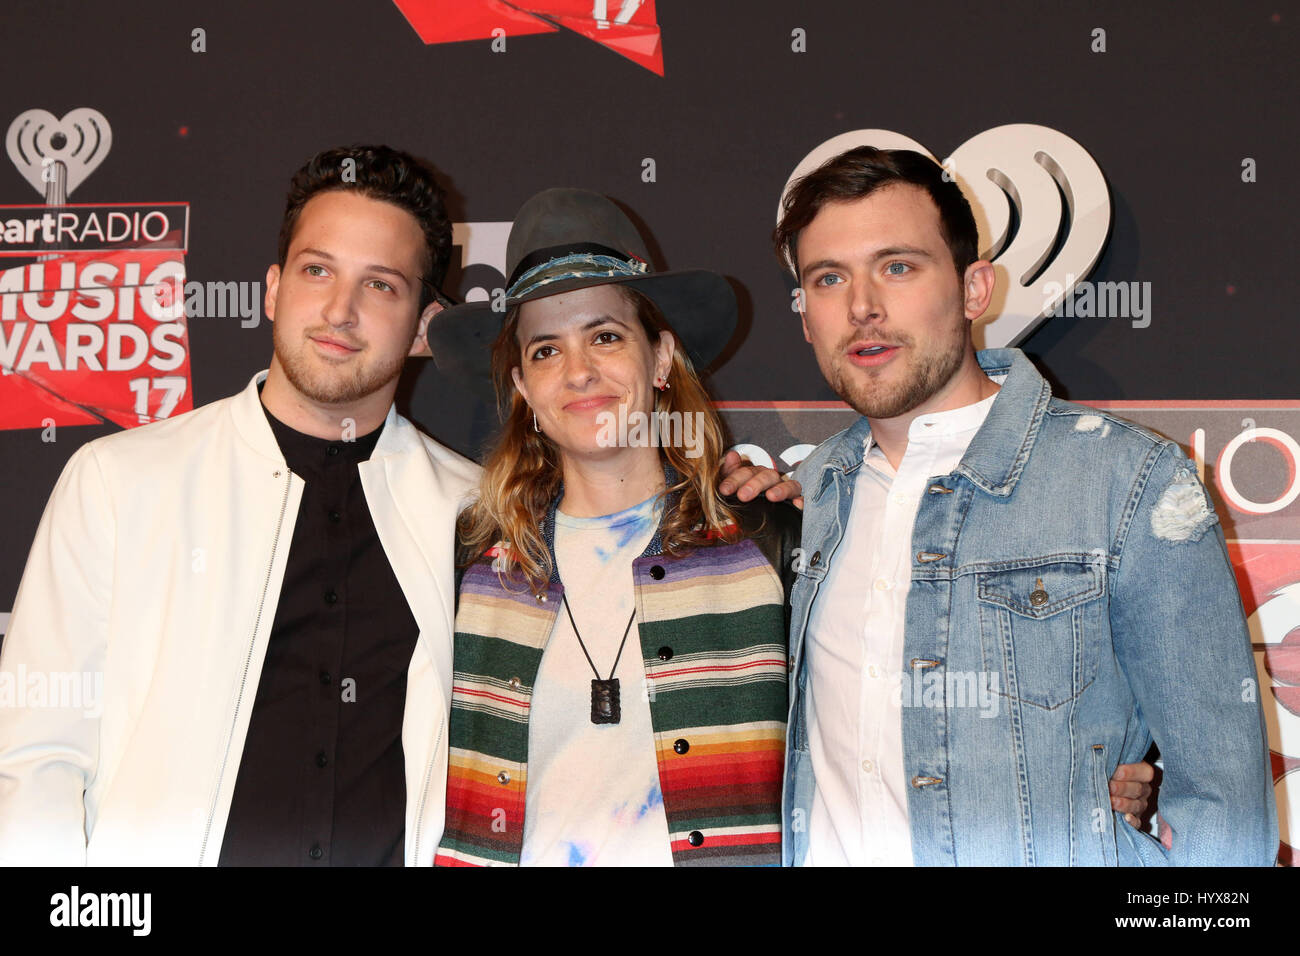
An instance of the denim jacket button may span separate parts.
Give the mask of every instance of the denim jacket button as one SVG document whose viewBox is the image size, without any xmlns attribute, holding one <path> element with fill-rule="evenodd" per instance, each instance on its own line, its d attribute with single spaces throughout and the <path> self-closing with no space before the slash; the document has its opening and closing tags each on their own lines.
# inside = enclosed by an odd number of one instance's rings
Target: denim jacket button
<svg viewBox="0 0 1300 956">
<path fill-rule="evenodd" d="M 821 555 L 819 550 L 815 551 L 810 560 L 809 565 L 810 567 L 814 567 L 820 564 L 821 559 Z"/>
<path fill-rule="evenodd" d="M 1029 599 L 1032 606 L 1036 607 L 1040 607 L 1048 603 L 1049 597 L 1043 586 L 1042 578 L 1038 578 L 1036 582 L 1036 589 L 1030 593 Z"/>
</svg>

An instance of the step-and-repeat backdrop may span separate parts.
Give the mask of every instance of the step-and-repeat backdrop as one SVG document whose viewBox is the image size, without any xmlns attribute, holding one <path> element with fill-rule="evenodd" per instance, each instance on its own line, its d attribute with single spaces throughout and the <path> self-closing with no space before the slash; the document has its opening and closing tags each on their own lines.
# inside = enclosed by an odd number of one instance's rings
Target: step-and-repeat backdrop
<svg viewBox="0 0 1300 956">
<path fill-rule="evenodd" d="M 287 177 L 310 155 L 328 145 L 382 141 L 428 157 L 441 170 L 456 221 L 452 293 L 474 300 L 500 292 L 510 218 L 522 200 L 548 185 L 580 185 L 608 194 L 635 215 L 661 267 L 710 267 L 731 277 L 741 299 L 742 331 L 710 379 L 738 447 L 784 471 L 853 418 L 820 377 L 769 239 L 782 189 L 792 176 L 858 143 L 923 149 L 945 164 L 970 197 L 1000 284 L 994 308 L 976 330 L 982 344 L 1025 348 L 1062 396 L 1117 412 L 1178 441 L 1196 461 L 1223 522 L 1250 625 L 1272 753 L 1285 863 L 1293 863 L 1300 809 L 1300 334 L 1294 310 L 1300 291 L 1293 255 L 1297 211 L 1297 20 L 1284 4 L 1159 4 L 1146 11 L 1117 3 L 896 4 L 594 0 L 325 0 L 257 6 L 147 2 L 128 4 L 7 6 L 0 72 L 0 121 L 7 159 L 0 160 L 0 634 L 44 503 L 64 463 L 84 441 L 182 412 L 235 391 L 270 360 L 271 335 L 261 310 L 265 268 L 273 261 Z M 494 413 L 465 385 L 413 360 L 400 388 L 400 408 L 442 441 L 475 456 L 492 435 Z"/>
</svg>

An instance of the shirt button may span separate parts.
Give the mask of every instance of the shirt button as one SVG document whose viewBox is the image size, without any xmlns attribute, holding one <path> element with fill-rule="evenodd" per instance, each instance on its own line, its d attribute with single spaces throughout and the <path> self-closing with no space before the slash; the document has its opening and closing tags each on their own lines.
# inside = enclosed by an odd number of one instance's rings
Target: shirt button
<svg viewBox="0 0 1300 956">
<path fill-rule="evenodd" d="M 320 768 L 325 768 L 329 763 L 327 754 L 322 751 L 316 755 L 315 761 L 317 766 Z"/>
<path fill-rule="evenodd" d="M 872 773 L 874 769 L 874 765 L 872 761 L 868 759 L 862 762 L 862 767 L 864 771 L 868 773 Z"/>
<path fill-rule="evenodd" d="M 879 591 L 887 591 L 892 589 L 892 582 L 883 578 L 878 578 L 874 583 L 875 589 Z"/>
<path fill-rule="evenodd" d="M 319 844 L 315 844 L 308 852 L 309 857 L 314 860 L 320 860 L 323 856 L 323 851 Z"/>
<path fill-rule="evenodd" d="M 690 748 L 689 742 L 685 738 L 680 738 L 675 741 L 673 746 L 674 752 L 680 755 L 686 754 Z"/>
<path fill-rule="evenodd" d="M 509 686 L 514 690 L 519 690 L 522 683 L 520 677 L 512 677 L 509 682 Z"/>
<path fill-rule="evenodd" d="M 339 523 L 341 520 L 341 513 L 336 510 L 332 510 L 328 512 L 328 517 L 331 522 L 335 523 Z"/>
<path fill-rule="evenodd" d="M 336 444 L 331 444 L 327 449 L 327 455 L 331 457 L 337 457 L 340 453 L 340 447 Z"/>
<path fill-rule="evenodd" d="M 331 674 L 327 671 L 322 671 L 319 676 L 321 684 L 328 686 L 332 680 Z"/>
<path fill-rule="evenodd" d="M 702 845 L 704 841 L 704 836 L 700 831 L 696 830 L 697 831 L 691 831 L 688 835 L 688 844 L 693 847 L 698 847 Z"/>
<path fill-rule="evenodd" d="M 654 580 L 662 580 L 665 576 L 665 571 L 663 567 L 659 565 L 655 565 L 650 568 L 649 573 Z"/>
<path fill-rule="evenodd" d="M 875 678 L 878 676 L 878 669 L 873 665 L 868 666 L 868 672 L 870 677 Z"/>
<path fill-rule="evenodd" d="M 337 592 L 334 589 L 330 589 L 325 592 L 324 597 L 325 602 L 329 605 L 335 604 L 338 600 Z"/>
<path fill-rule="evenodd" d="M 537 601 L 540 603 L 546 603 L 548 599 L 547 595 L 538 593 L 536 596 Z"/>
<path fill-rule="evenodd" d="M 500 784 L 505 785 L 510 782 L 510 774 L 503 770 L 497 774 L 497 779 Z"/>
<path fill-rule="evenodd" d="M 673 655 L 673 651 L 671 647 L 667 646 L 664 646 L 659 648 L 657 653 L 660 660 L 667 661 L 671 659 Z"/>
</svg>

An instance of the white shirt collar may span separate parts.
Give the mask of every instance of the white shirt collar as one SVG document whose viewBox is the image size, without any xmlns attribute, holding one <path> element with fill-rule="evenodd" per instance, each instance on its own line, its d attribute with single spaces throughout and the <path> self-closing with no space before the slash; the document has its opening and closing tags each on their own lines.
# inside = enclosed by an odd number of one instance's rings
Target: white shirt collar
<svg viewBox="0 0 1300 956">
<path fill-rule="evenodd" d="M 919 415 L 910 423 L 908 435 L 909 446 L 915 443 L 920 444 L 974 433 L 983 424 L 998 393 L 994 394 L 985 399 L 959 408 Z M 878 456 L 883 456 L 874 439 L 874 433 L 869 433 L 863 444 L 864 458 L 876 449 Z M 1005 374 L 990 378 L 999 385 L 1006 378 Z"/>
</svg>

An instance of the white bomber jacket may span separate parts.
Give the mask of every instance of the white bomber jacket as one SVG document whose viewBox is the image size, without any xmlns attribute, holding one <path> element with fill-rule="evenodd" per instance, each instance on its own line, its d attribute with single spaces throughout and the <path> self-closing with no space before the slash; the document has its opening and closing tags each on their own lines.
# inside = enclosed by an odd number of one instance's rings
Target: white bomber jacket
<svg viewBox="0 0 1300 956">
<path fill-rule="evenodd" d="M 171 419 L 87 443 L 68 461 L 40 522 L 0 653 L 0 670 L 27 681 L 27 706 L 0 706 L 0 864 L 216 865 L 304 485 L 288 468 L 259 403 L 261 372 L 241 393 Z M 452 661 L 454 518 L 478 480 L 479 467 L 424 435 L 391 408 L 374 452 L 358 469 L 375 529 L 421 632 L 409 668 L 402 734 L 407 786 L 405 864 L 430 865 L 443 828 Z M 76 675 L 102 673 L 102 700 L 76 707 L 35 706 L 34 681 L 52 688 Z"/>
</svg>

